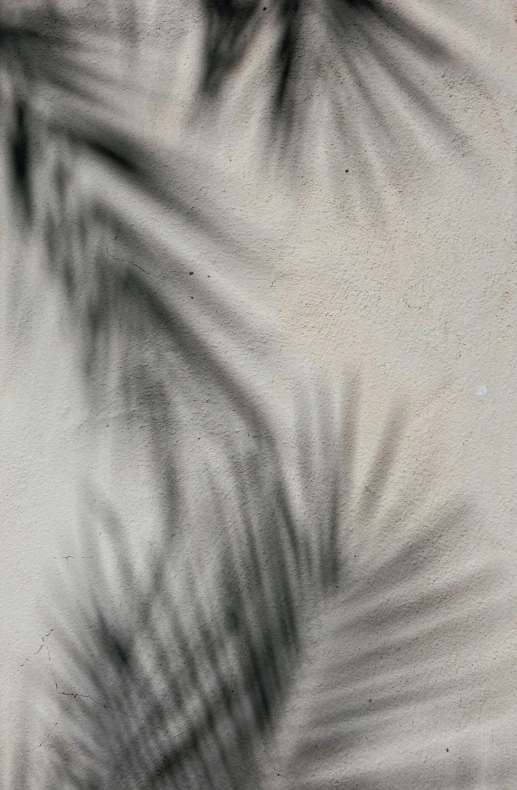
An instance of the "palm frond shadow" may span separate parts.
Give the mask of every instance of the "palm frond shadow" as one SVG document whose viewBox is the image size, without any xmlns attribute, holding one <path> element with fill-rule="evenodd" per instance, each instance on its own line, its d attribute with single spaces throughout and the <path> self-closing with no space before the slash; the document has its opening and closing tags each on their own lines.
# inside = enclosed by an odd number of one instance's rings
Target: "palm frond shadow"
<svg viewBox="0 0 517 790">
<path fill-rule="evenodd" d="M 50 761 L 46 774 L 38 751 L 30 768 L 24 753 L 12 786 L 61 787 L 243 787 L 252 780 L 254 748 L 273 723 L 299 654 L 299 623 L 306 609 L 309 574 L 325 587 L 335 571 L 337 553 L 326 548 L 336 534 L 334 505 L 325 501 L 325 485 L 332 491 L 332 475 L 323 474 L 321 519 L 326 525 L 310 540 L 300 534 L 300 520 L 287 493 L 284 450 L 276 444 L 274 423 L 279 408 L 263 400 L 263 369 L 271 371 L 270 352 L 259 349 L 255 355 L 256 371 L 248 371 L 246 352 L 255 337 L 247 305 L 243 320 L 235 316 L 238 341 L 233 345 L 220 327 L 222 315 L 228 322 L 228 282 L 198 263 L 193 277 L 189 258 L 175 251 L 169 227 L 150 222 L 143 232 L 129 210 L 117 206 L 117 187 L 127 197 L 134 183 L 139 213 L 148 201 L 151 215 L 164 214 L 235 257 L 236 250 L 223 231 L 209 224 L 170 188 L 170 174 L 178 164 L 156 170 L 151 153 L 114 130 L 69 113 L 66 127 L 55 125 L 51 133 L 58 153 L 42 163 L 54 188 L 35 198 L 30 220 L 41 237 L 49 272 L 67 296 L 75 329 L 83 342 L 85 379 L 94 401 L 109 396 L 110 386 L 122 393 L 130 423 L 136 413 L 149 432 L 151 453 L 163 491 L 163 534 L 141 577 L 136 570 L 125 526 L 108 502 L 98 518 L 110 546 L 101 540 L 91 517 L 85 521 L 81 554 L 88 557 L 86 572 L 94 587 L 80 599 L 83 615 L 63 610 L 62 599 L 52 618 L 59 623 L 53 648 L 66 666 L 62 677 L 55 673 L 55 723 L 42 741 Z M 216 467 L 205 472 L 201 482 L 210 493 L 195 528 L 211 543 L 217 533 L 226 536 L 221 549 L 214 548 L 215 571 L 189 560 L 194 535 L 185 534 L 185 474 L 163 431 L 174 441 L 183 430 L 182 449 L 199 433 L 217 438 Z M 305 421 L 304 433 L 317 432 L 317 412 L 294 407 L 292 419 Z M 100 188 L 84 188 L 81 178 L 96 169 L 103 175 Z M 112 553 L 116 556 L 117 585 L 104 559 Z M 185 408 L 200 421 L 194 430 L 184 422 Z"/>
<path fill-rule="evenodd" d="M 329 175 L 341 178 L 354 158 L 359 165 L 348 179 L 360 179 L 362 185 L 377 182 L 380 161 L 396 180 L 398 168 L 391 165 L 405 158 L 407 134 L 420 134 L 407 126 L 405 105 L 410 102 L 413 122 L 430 126 L 451 142 L 463 136 L 426 83 L 451 65 L 454 56 L 445 45 L 406 14 L 379 0 L 326 0 L 316 3 L 306 0 L 239 1 L 233 0 L 202 0 L 201 5 L 201 75 L 192 73 L 192 95 L 185 100 L 191 102 L 194 124 L 223 107 L 227 87 L 244 62 L 251 61 L 266 26 L 272 46 L 266 46 L 256 74 L 243 88 L 249 108 L 258 107 L 257 141 L 263 140 L 262 154 L 285 167 L 292 163 L 329 168 Z M 115 126 L 92 126 L 91 117 L 112 110 L 113 98 L 120 91 L 126 111 L 134 112 L 134 101 L 150 90 L 150 84 L 138 85 L 120 71 L 121 57 L 138 60 L 138 37 L 134 3 L 112 0 L 108 8 L 98 3 L 87 16 L 58 13 L 50 2 L 31 12 L 4 13 L 0 31 L 0 54 L 11 85 L 11 165 L 13 181 L 27 212 L 32 211 L 30 193 L 34 155 L 41 134 L 63 134 L 81 145 L 98 146 L 113 164 L 146 181 L 148 153 L 128 143 Z M 327 163 L 315 156 L 316 144 L 315 126 L 331 132 L 330 151 L 340 150 Z M 44 91 L 53 91 L 52 103 L 60 105 L 59 120 L 49 125 L 37 105 Z M 82 104 L 83 113 L 73 121 L 61 109 Z"/>
<path fill-rule="evenodd" d="M 2 18 L 0 40 L 3 66 L 10 78 L 11 127 L 7 131 L 13 192 L 27 226 L 40 240 L 47 271 L 69 299 L 71 324 L 82 340 L 85 376 L 91 396 L 100 399 L 120 390 L 130 421 L 137 412 L 149 432 L 151 453 L 163 491 L 163 534 L 141 573 L 125 525 L 111 503 L 104 503 L 97 517 L 108 542 L 102 544 L 87 515 L 82 536 L 87 564 L 83 613 L 55 610 L 57 649 L 65 666 L 54 693 L 59 726 L 45 744 L 50 761 L 47 776 L 37 764 L 38 787 L 101 788 L 131 787 L 242 788 L 253 783 L 255 753 L 261 740 L 274 726 L 302 658 L 304 622 L 342 576 L 338 505 L 338 430 L 322 393 L 297 392 L 291 369 L 276 371 L 279 391 L 264 394 L 264 383 L 285 359 L 255 344 L 258 316 L 236 287 L 230 311 L 230 278 L 208 273 L 205 260 L 195 266 L 185 250 L 185 235 L 197 238 L 201 249 L 236 261 L 240 253 L 231 228 L 216 222 L 192 198 L 197 165 L 185 157 L 172 160 L 138 141 L 114 116 L 107 94 L 137 95 L 131 85 L 85 63 L 79 40 L 96 22 L 61 16 L 49 4 L 37 12 Z M 301 98 L 310 87 L 302 33 L 309 13 L 305 4 L 281 2 L 274 6 L 278 40 L 271 66 L 271 133 L 277 139 L 294 140 L 304 121 Z M 204 74 L 196 101 L 201 109 L 214 99 L 248 53 L 268 4 L 205 2 L 206 45 Z M 430 58 L 443 56 L 437 45 L 374 3 L 322 3 L 323 25 L 334 29 L 333 48 L 349 33 L 352 18 L 370 47 L 369 21 L 388 27 Z M 190 534 L 185 519 L 185 451 L 197 430 L 214 443 L 202 469 L 206 498 L 195 522 L 200 534 Z M 386 561 L 377 578 L 379 600 L 386 592 L 382 582 L 411 566 L 402 550 Z M 338 48 L 360 95 L 372 96 L 353 63 L 359 42 L 351 34 L 350 49 Z M 375 56 L 405 91 L 412 88 L 381 45 Z M 387 431 L 383 457 L 402 439 L 399 417 Z M 307 50 L 309 75 L 327 79 L 319 56 Z M 24 753 L 13 787 L 29 787 L 29 770 Z M 375 505 L 366 499 L 353 519 L 375 520 Z M 368 485 L 380 493 L 390 482 L 376 469 Z M 58 93 L 59 106 L 49 111 L 41 103 L 49 89 Z M 441 120 L 438 110 L 415 92 L 423 111 Z M 329 96 L 337 117 L 344 112 L 342 96 Z M 199 547 L 204 541 L 215 541 L 211 561 Z M 406 550 L 421 555 L 431 535 Z M 185 414 L 195 414 L 197 423 L 185 430 Z M 173 448 L 165 437 L 187 432 Z M 116 581 L 104 554 L 115 556 Z"/>
<path fill-rule="evenodd" d="M 66 14 L 58 12 L 52 2 L 44 2 L 38 7 L 18 9 L 7 3 L 0 5 L 0 67 L 5 81 L 3 103 L 9 108 L 12 119 L 7 135 L 7 143 L 10 150 L 14 192 L 20 195 L 26 215 L 31 219 L 33 208 L 34 156 L 39 144 L 45 146 L 54 130 L 47 127 L 48 113 L 41 100 L 50 102 L 49 90 L 57 93 L 61 107 L 82 101 L 90 111 L 95 112 L 108 105 L 102 91 L 123 83 L 128 88 L 128 81 L 116 77 L 103 66 L 92 64 L 86 56 L 95 54 L 95 49 L 102 51 L 111 38 L 111 47 L 122 36 L 117 36 L 105 4 L 95 3 L 90 7 L 88 15 Z M 132 38 L 126 26 L 124 39 Z M 118 4 L 110 3 L 111 9 Z"/>
<path fill-rule="evenodd" d="M 353 159 L 359 164 L 362 183 L 375 184 L 379 163 L 390 170 L 390 178 L 396 179 L 406 151 L 406 141 L 414 134 L 414 143 L 427 126 L 449 143 L 464 136 L 441 105 L 439 91 L 428 89 L 456 59 L 451 48 L 411 17 L 407 9 L 377 0 L 277 0 L 242 2 L 234 0 L 204 0 L 205 19 L 204 62 L 198 97 L 200 112 L 224 94 L 227 84 L 256 49 L 265 28 L 273 46 L 266 45 L 247 89 L 246 108 L 257 107 L 257 83 L 266 97 L 256 138 L 263 141 L 263 153 L 286 167 L 294 163 L 304 171 L 314 161 L 318 137 L 315 128 L 328 134 L 326 144 L 332 152 L 326 166 L 341 183 Z M 416 128 L 409 130 L 403 106 L 411 106 L 411 116 Z M 320 156 L 317 167 L 325 166 Z"/>
<path fill-rule="evenodd" d="M 312 525 L 315 536 L 303 535 L 287 501 L 278 462 L 268 442 L 258 440 L 254 451 L 237 457 L 234 443 L 206 475 L 203 525 L 191 523 L 185 536 L 181 474 L 162 434 L 170 407 L 169 393 L 154 385 L 153 407 L 147 411 L 157 467 L 165 480 L 163 530 L 143 560 L 123 520 L 97 492 L 90 494 L 79 553 L 89 560 L 73 579 L 71 600 L 79 600 L 79 611 L 63 606 L 62 594 L 53 614 L 56 635 L 51 654 L 61 657 L 48 707 L 58 725 L 46 734 L 47 774 L 38 763 L 39 787 L 102 788 L 135 787 L 208 788 L 262 786 L 265 738 L 275 742 L 277 729 L 288 728 L 287 764 L 274 755 L 287 787 L 325 787 L 328 767 L 338 760 L 350 767 L 350 780 L 366 790 L 379 786 L 378 761 L 354 774 L 353 751 L 384 730 L 389 743 L 399 712 L 412 716 L 461 698 L 466 680 L 470 694 L 484 698 L 486 674 L 465 676 L 464 656 L 497 637 L 503 615 L 495 565 L 471 563 L 468 530 L 476 514 L 462 502 L 440 504 L 432 484 L 416 503 L 406 503 L 403 497 L 370 499 L 374 480 L 378 491 L 394 487 L 393 472 L 403 451 L 407 421 L 399 407 L 390 417 L 366 478 L 352 468 L 343 493 L 344 509 Z M 461 789 L 475 769 L 468 765 L 457 773 L 445 753 L 436 759 L 430 775 Z M 364 524 L 384 542 L 367 565 L 348 536 Z M 291 727 L 283 712 L 302 672 L 311 682 L 301 692 L 306 712 Z M 358 389 L 352 392 L 344 437 L 357 430 Z M 455 738 L 454 724 L 439 734 L 445 741 Z M 306 646 L 306 629 L 315 628 L 318 635 Z M 148 383 L 141 375 L 142 395 L 147 401 Z M 25 759 L 18 770 L 32 773 Z M 400 781 L 411 767 L 405 762 Z M 421 758 L 415 746 L 415 767 Z"/>
<path fill-rule="evenodd" d="M 181 475 L 163 444 L 163 425 L 170 408 L 169 395 L 154 384 L 150 425 L 159 473 L 166 479 L 162 534 L 142 564 L 130 540 L 127 528 L 107 501 L 96 507 L 90 501 L 79 553 L 88 558 L 83 579 L 75 575 L 68 598 L 79 600 L 79 612 L 63 606 L 62 594 L 53 616 L 56 636 L 51 653 L 60 656 L 61 672 L 54 674 L 55 685 L 48 707 L 58 724 L 44 739 L 49 760 L 46 775 L 37 764 L 38 787 L 114 788 L 118 787 L 239 788 L 252 786 L 256 770 L 254 759 L 258 745 L 271 728 L 296 672 L 302 646 L 301 626 L 315 602 L 336 579 L 336 547 L 327 545 L 321 555 L 323 538 L 312 542 L 300 534 L 299 523 L 295 523 L 271 446 L 261 437 L 253 454 L 235 455 L 236 446 L 229 447 L 226 475 L 215 469 L 202 483 L 209 488 L 202 524 L 189 524 L 190 534 L 183 534 Z M 200 541 L 205 546 L 200 557 L 191 547 Z M 320 530 L 336 533 L 326 519 Z M 31 772 L 24 761 L 18 770 Z M 228 479 L 232 484 L 232 495 L 228 497 Z M 99 526 L 106 538 L 99 539 Z"/>
<path fill-rule="evenodd" d="M 409 777 L 421 778 L 427 788 L 437 784 L 457 789 L 472 786 L 484 775 L 483 756 L 468 752 L 459 760 L 450 760 L 448 745 L 456 743 L 463 724 L 456 713 L 466 696 L 482 706 L 492 665 L 492 646 L 501 643 L 507 604 L 499 583 L 503 560 L 475 553 L 472 536 L 480 519 L 474 507 L 462 500 L 444 499 L 434 479 L 427 479 L 425 488 L 412 498 L 407 490 L 397 493 L 397 466 L 404 456 L 405 438 L 410 430 L 409 411 L 398 405 L 389 415 L 368 470 L 360 472 L 355 462 L 361 392 L 357 384 L 350 394 L 344 430 L 344 446 L 351 452 L 343 484 L 343 501 L 340 555 L 342 562 L 334 590 L 330 589 L 313 620 L 310 650 L 306 650 L 295 704 L 280 727 L 275 768 L 282 780 L 272 780 L 267 770 L 264 787 L 312 789 L 328 787 L 329 776 L 338 775 L 343 785 L 369 790 L 382 786 L 406 786 Z M 424 738 L 421 727 L 429 728 Z"/>
</svg>

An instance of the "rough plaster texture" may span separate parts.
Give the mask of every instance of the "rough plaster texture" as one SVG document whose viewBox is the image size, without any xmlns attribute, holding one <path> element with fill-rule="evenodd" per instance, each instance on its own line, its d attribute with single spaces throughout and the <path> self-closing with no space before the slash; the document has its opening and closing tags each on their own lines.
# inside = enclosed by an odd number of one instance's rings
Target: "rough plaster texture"
<svg viewBox="0 0 517 790">
<path fill-rule="evenodd" d="M 365 56 L 361 68 L 389 122 L 385 126 L 361 95 L 351 93 L 346 108 L 350 122 L 344 139 L 318 106 L 309 118 L 308 141 L 299 158 L 266 159 L 260 112 L 247 85 L 260 84 L 260 55 L 269 45 L 267 23 L 249 64 L 234 77 L 219 111 L 191 125 L 190 87 L 199 62 L 199 19 L 195 10 L 146 2 L 141 15 L 142 83 L 168 91 L 131 108 L 127 123 L 138 137 L 167 154 L 192 204 L 232 238 L 228 247 L 169 219 L 95 170 L 95 161 L 79 161 L 73 190 L 105 191 L 143 230 L 185 260 L 172 283 L 167 271 L 153 270 L 165 298 L 190 298 L 190 278 L 212 279 L 218 306 L 201 328 L 232 361 L 276 429 L 290 495 L 302 521 L 324 514 L 326 485 L 335 447 L 316 427 L 336 388 L 355 386 L 354 437 L 346 434 L 339 464 L 352 479 L 344 495 L 340 537 L 347 570 L 337 592 L 308 627 L 306 654 L 264 760 L 264 788 L 354 788 L 384 790 L 415 788 L 515 788 L 517 780 L 516 573 L 516 225 L 515 136 L 517 16 L 514 3 L 411 1 L 406 10 L 456 55 L 445 65 L 437 61 L 419 76 L 421 92 L 437 105 L 453 131 L 429 120 L 412 95 L 378 79 L 376 59 Z M 40 266 L 41 252 L 15 224 L 6 194 L 2 210 L 2 300 L 0 480 L 1 571 L 2 761 L 7 766 L 19 733 L 40 714 L 43 722 L 28 728 L 27 755 L 42 762 L 61 724 L 45 706 L 60 659 L 52 640 L 68 625 L 56 615 L 55 598 L 82 599 L 73 582 L 79 562 L 88 576 L 88 553 L 76 542 L 81 523 L 101 524 L 102 501 L 108 500 L 129 533 L 138 559 L 153 542 L 163 520 L 163 483 L 152 450 L 153 435 L 137 411 L 127 426 L 127 409 L 117 389 L 117 373 L 129 351 L 115 338 L 101 397 L 92 400 L 83 383 L 83 342 L 62 291 Z M 225 433 L 248 431 L 245 422 L 207 412 L 200 397 L 180 399 L 185 434 L 170 440 L 183 465 L 189 524 L 203 522 L 206 458 L 215 470 Z M 189 551 L 208 557 L 225 535 L 211 535 L 206 524 Z M 382 440 L 395 411 L 402 426 L 395 448 Z M 152 365 L 157 337 L 150 328 L 144 340 L 143 360 Z M 319 438 L 296 447 L 300 418 Z M 195 391 L 219 401 L 208 371 Z M 218 595 L 207 562 L 206 599 Z M 73 705 L 89 690 L 66 685 Z M 401 68 L 411 70 L 413 53 L 400 49 Z M 297 490 L 302 466 L 313 492 Z M 318 441 L 328 442 L 328 459 L 316 457 Z M 158 414 L 159 435 L 174 429 Z M 186 322 L 202 320 L 186 305 Z"/>
</svg>

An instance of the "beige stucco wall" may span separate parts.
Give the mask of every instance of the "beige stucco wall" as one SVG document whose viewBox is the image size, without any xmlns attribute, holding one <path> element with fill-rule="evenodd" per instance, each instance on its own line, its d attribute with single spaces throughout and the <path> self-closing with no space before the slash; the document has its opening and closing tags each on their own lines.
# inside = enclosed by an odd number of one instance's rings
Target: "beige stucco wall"
<svg viewBox="0 0 517 790">
<path fill-rule="evenodd" d="M 142 9 L 141 78 L 152 94 L 135 104 L 124 123 L 174 163 L 182 195 L 231 239 L 227 245 L 180 222 L 161 222 L 152 205 L 139 205 L 137 188 L 127 196 L 127 212 L 186 261 L 180 287 L 187 294 L 188 268 L 217 282 L 218 310 L 206 327 L 220 326 L 220 348 L 239 331 L 240 315 L 250 319 L 252 340 L 236 338 L 235 359 L 250 365 L 250 386 L 270 400 L 280 444 L 291 442 L 289 381 L 323 394 L 345 386 L 344 418 L 353 393 L 355 438 L 346 433 L 340 464 L 352 481 L 345 491 L 340 528 L 348 569 L 337 595 L 308 629 L 308 651 L 264 762 L 263 787 L 403 789 L 408 788 L 514 788 L 517 780 L 517 694 L 515 660 L 517 409 L 515 121 L 517 20 L 514 3 L 410 1 L 403 12 L 443 42 L 451 57 L 428 61 L 415 72 L 415 54 L 393 41 L 402 69 L 413 75 L 429 107 L 381 73 L 368 51 L 360 65 L 377 111 L 337 73 L 348 125 L 343 136 L 329 121 L 324 105 L 315 98 L 298 154 L 269 150 L 254 91 L 271 33 L 266 22 L 247 67 L 238 71 L 218 111 L 192 121 L 189 90 L 198 66 L 201 21 L 195 11 L 149 3 Z M 2 748 L 8 766 L 18 732 L 30 722 L 25 749 L 37 766 L 62 724 L 46 706 L 60 660 L 55 634 L 68 626 L 56 613 L 56 600 L 81 598 L 74 584 L 75 563 L 88 570 L 88 553 L 77 541 L 84 520 L 101 525 L 103 501 L 108 499 L 131 535 L 136 552 L 153 543 L 163 517 L 163 486 L 147 430 L 140 430 L 138 413 L 128 429 L 115 375 L 128 351 L 116 343 L 108 364 L 114 383 L 94 401 L 83 384 L 83 346 L 61 289 L 40 266 L 40 252 L 13 223 L 4 194 L 2 229 L 0 465 Z M 79 163 L 74 190 L 103 190 L 89 160 Z M 192 520 L 203 506 L 203 484 L 190 480 Z M 204 421 L 201 405 L 185 406 L 185 419 L 195 433 Z M 394 413 L 401 425 L 396 444 L 382 443 Z M 203 448 L 186 463 L 186 476 L 202 469 Z M 166 273 L 156 270 L 163 294 L 173 293 Z M 153 332 L 144 341 L 144 358 L 152 365 Z M 107 190 L 116 200 L 118 186 L 110 181 Z M 206 454 L 218 455 L 207 439 Z"/>
</svg>

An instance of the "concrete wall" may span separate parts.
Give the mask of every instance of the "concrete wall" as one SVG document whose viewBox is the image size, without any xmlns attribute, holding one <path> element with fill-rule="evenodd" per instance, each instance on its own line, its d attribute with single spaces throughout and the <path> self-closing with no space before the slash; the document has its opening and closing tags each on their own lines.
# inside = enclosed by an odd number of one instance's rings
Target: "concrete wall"
<svg viewBox="0 0 517 790">
<path fill-rule="evenodd" d="M 129 84 L 94 88 L 116 104 L 105 110 L 54 86 L 37 88 L 34 101 L 39 112 L 78 134 L 116 127 L 154 155 L 131 177 L 96 150 L 38 131 L 34 221 L 24 226 L 6 185 L 2 209 L 0 518 L 1 530 L 2 760 L 13 787 L 87 786 L 84 732 L 98 713 L 107 744 L 120 723 L 121 695 L 140 717 L 142 698 L 109 689 L 118 686 L 92 636 L 96 605 L 125 633 L 143 630 L 142 663 L 158 679 L 153 693 L 168 696 L 146 625 L 132 619 L 156 561 L 169 553 L 167 595 L 150 615 L 174 665 L 188 665 L 166 609 L 172 600 L 197 655 L 204 649 L 189 590 L 193 581 L 207 623 L 219 623 L 220 563 L 228 544 L 240 546 L 243 503 L 251 502 L 253 530 L 269 535 L 260 518 L 282 487 L 302 545 L 317 558 L 331 520 L 331 491 L 337 469 L 342 493 L 336 545 L 344 568 L 322 599 L 315 580 L 300 585 L 303 633 L 294 657 L 288 644 L 278 664 L 288 681 L 265 748 L 260 740 L 253 782 L 268 788 L 514 788 L 517 777 L 517 699 L 515 665 L 516 526 L 516 252 L 515 137 L 517 16 L 513 2 L 390 2 L 423 36 L 414 48 L 395 28 L 375 22 L 371 39 L 356 31 L 341 62 L 333 53 L 325 79 L 311 60 L 302 87 L 305 112 L 289 146 L 270 136 L 263 103 L 276 27 L 266 0 L 264 19 L 247 57 L 211 108 L 192 102 L 201 65 L 203 20 L 199 9 L 147 3 L 139 11 L 138 59 L 129 68 L 105 42 L 88 61 L 104 73 L 130 75 Z M 61 764 L 61 784 L 41 779 L 62 741 L 81 767 L 74 783 Z M 304 22 L 315 51 L 325 53 L 321 29 L 309 15 Z M 63 198 L 55 186 L 55 165 L 64 161 L 69 179 Z M 211 786 L 195 768 L 177 786 Z M 94 787 L 140 786 L 133 780 L 98 779 Z M 202 663 L 199 671 L 210 690 L 220 677 Z M 89 231 L 87 242 L 70 226 L 80 217 Z M 215 786 L 231 786 L 222 769 L 214 770 Z M 2 184 L 10 184 L 8 157 L 4 158 Z M 267 554 L 276 539 L 267 537 L 259 549 Z M 22 774 L 19 756 L 38 778 Z M 6 77 L 3 93 L 12 101 L 12 85 Z"/>
</svg>

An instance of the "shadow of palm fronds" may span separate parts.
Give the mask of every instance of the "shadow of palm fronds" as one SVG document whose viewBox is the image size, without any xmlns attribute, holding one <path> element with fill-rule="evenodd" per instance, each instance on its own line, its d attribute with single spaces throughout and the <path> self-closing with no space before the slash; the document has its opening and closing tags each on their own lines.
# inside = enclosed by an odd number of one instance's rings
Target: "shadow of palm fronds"
<svg viewBox="0 0 517 790">
<path fill-rule="evenodd" d="M 257 65 L 248 86 L 247 108 L 261 107 L 259 134 L 268 153 L 277 152 L 285 165 L 297 161 L 304 171 L 316 157 L 318 133 L 326 133 L 334 154 L 327 165 L 343 176 L 351 158 L 364 159 L 360 178 L 374 184 L 379 161 L 387 168 L 394 156 L 397 163 L 402 161 L 407 138 L 419 145 L 418 136 L 429 126 L 449 141 L 455 139 L 459 132 L 441 105 L 438 76 L 456 60 L 452 50 L 427 21 L 419 18 L 414 9 L 380 0 L 272 0 L 241 2 L 237 0 L 203 0 L 205 30 L 203 68 L 199 97 L 202 106 L 222 95 L 234 74 L 255 58 Z"/>
<path fill-rule="evenodd" d="M 406 462 L 405 445 L 410 432 L 410 409 L 395 408 L 388 417 L 368 464 L 357 464 L 364 449 L 359 446 L 359 388 L 351 392 L 344 429 L 348 465 L 344 472 L 341 547 L 342 567 L 335 590 L 327 596 L 310 625 L 311 635 L 287 711 L 276 735 L 273 770 L 266 768 L 264 786 L 277 789 L 324 790 L 337 776 L 342 785 L 371 790 L 381 787 L 404 787 L 410 784 L 459 788 L 474 787 L 487 776 L 486 755 L 474 753 L 476 727 L 497 728 L 504 720 L 505 678 L 513 662 L 511 649 L 501 654 L 509 608 L 500 580 L 504 571 L 504 558 L 488 551 L 484 542 L 478 543 L 480 516 L 472 505 L 443 491 L 439 478 L 426 477 L 421 486 L 401 485 L 400 473 Z M 491 768 L 495 775 L 503 770 L 503 761 Z M 496 670 L 493 656 L 499 656 Z"/>
<path fill-rule="evenodd" d="M 148 434 L 154 472 L 162 487 L 161 532 L 154 550 L 142 559 L 122 518 L 110 501 L 97 510 L 89 502 L 82 536 L 85 581 L 75 576 L 70 601 L 79 596 L 81 610 L 56 612 L 56 649 L 62 665 L 53 696 L 59 724 L 44 743 L 49 766 L 33 765 L 37 788 L 242 788 L 253 785 L 258 746 L 273 727 L 302 661 L 305 622 L 341 577 L 338 495 L 340 429 L 328 391 L 302 372 L 299 359 L 280 352 L 280 337 L 249 295 L 232 282 L 241 254 L 232 229 L 193 199 L 199 164 L 185 156 L 148 147 L 121 119 L 140 99 L 139 87 L 106 67 L 106 43 L 118 30 L 122 49 L 131 51 L 133 25 L 108 24 L 101 3 L 89 20 L 57 13 L 51 4 L 34 11 L 9 14 L 2 8 L 0 43 L 11 113 L 6 133 L 14 202 L 20 203 L 25 224 L 41 243 L 41 259 L 69 302 L 69 324 L 81 339 L 87 388 L 96 403 L 116 390 L 130 419 L 137 413 Z M 303 127 L 315 84 L 323 89 L 334 116 L 345 127 L 348 97 L 334 78 L 334 66 L 346 72 L 357 95 L 379 116 L 377 87 L 364 80 L 356 58 L 367 50 L 402 91 L 412 92 L 422 112 L 440 120 L 439 111 L 398 66 L 382 36 L 387 30 L 426 60 L 444 56 L 433 40 L 380 3 L 203 3 L 205 32 L 204 69 L 196 99 L 203 110 L 247 56 L 267 14 L 275 19 L 267 85 L 270 128 L 284 140 L 293 140 Z M 346 566 L 351 599 L 347 633 L 366 621 L 360 600 L 376 594 L 385 605 L 394 584 L 416 578 L 418 563 L 449 522 L 447 513 L 414 541 L 387 553 L 374 574 L 354 580 Z M 408 514 L 376 511 L 390 484 L 385 461 L 403 441 L 403 424 L 397 419 L 388 428 L 378 464 L 365 486 L 358 509 L 347 511 L 346 524 L 398 523 Z M 327 701 L 315 734 L 323 743 L 338 719 L 353 727 L 354 710 Z M 376 648 L 365 649 L 359 662 L 344 658 L 343 674 L 367 664 Z M 30 787 L 29 768 L 24 754 L 13 787 Z M 231 261 L 223 275 L 210 269 L 208 261 Z M 203 493 L 197 505 L 189 499 L 194 480 Z M 334 668 L 321 677 L 331 694 Z"/>
<path fill-rule="evenodd" d="M 59 12 L 53 2 L 43 2 L 33 6 L 19 7 L 5 0 L 0 7 L 0 66 L 3 80 L 4 125 L 7 121 L 7 147 L 10 154 L 14 191 L 20 196 L 27 216 L 32 219 L 35 168 L 52 136 L 60 133 L 74 137 L 73 128 L 69 129 L 66 120 L 67 112 L 83 107 L 83 120 L 108 108 L 116 90 L 122 86 L 129 89 L 129 81 L 114 69 L 113 52 L 122 47 L 128 52 L 128 43 L 134 40 L 134 25 L 126 24 L 131 18 L 131 3 L 125 3 L 125 24 L 113 14 L 117 7 L 117 2 L 90 4 L 87 14 L 69 9 L 68 13 Z M 84 143 L 91 143 L 86 122 Z"/>
<path fill-rule="evenodd" d="M 109 502 L 90 495 L 77 554 L 89 560 L 72 576 L 67 594 L 61 594 L 52 617 L 55 623 L 52 650 L 54 688 L 49 695 L 47 710 L 49 728 L 44 737 L 45 755 L 34 755 L 32 766 L 24 754 L 13 787 L 22 779 L 25 787 L 119 788 L 240 788 L 252 786 L 257 774 L 256 752 L 274 724 L 294 678 L 303 653 L 303 624 L 317 602 L 335 582 L 337 574 L 335 512 L 319 508 L 305 533 L 282 481 L 281 463 L 264 430 L 254 441 L 236 441 L 220 452 L 197 482 L 205 493 L 197 510 L 187 507 L 192 489 L 192 469 L 184 470 L 162 429 L 170 420 L 170 394 L 142 372 L 137 384 L 143 401 L 158 475 L 165 479 L 162 527 L 150 550 L 143 547 Z"/>
<path fill-rule="evenodd" d="M 348 169 L 350 156 L 361 164 L 356 177 L 373 185 L 378 177 L 379 162 L 390 169 L 406 155 L 406 145 L 412 134 L 415 142 L 427 126 L 452 142 L 459 134 L 440 101 L 435 79 L 456 57 L 428 23 L 406 9 L 380 0 L 260 0 L 202 0 L 196 22 L 201 51 L 200 72 L 192 67 L 190 76 L 191 94 L 182 99 L 193 108 L 195 123 L 202 122 L 211 108 L 225 106 L 226 88 L 247 64 L 253 67 L 251 80 L 244 79 L 241 90 L 258 124 L 258 138 L 264 142 L 261 156 L 290 153 L 283 163 L 301 163 L 304 170 L 318 162 L 320 168 L 328 166 L 334 174 Z M 152 93 L 142 74 L 138 77 L 139 48 L 135 4 L 114 0 L 108 4 L 96 3 L 87 13 L 58 13 L 52 3 L 42 3 L 33 11 L 1 12 L 0 49 L 4 70 L 10 84 L 10 141 L 12 174 L 27 211 L 31 211 L 30 185 L 35 150 L 45 144 L 40 135 L 64 135 L 78 145 L 95 145 L 107 155 L 109 165 L 122 166 L 145 179 L 146 164 L 137 164 L 143 151 L 126 152 L 127 144 L 113 120 L 113 113 L 135 119 L 143 97 Z M 325 164 L 316 154 L 318 134 L 330 134 L 328 145 L 340 154 Z M 111 117 L 111 123 L 91 124 L 94 116 Z M 174 48 L 175 30 L 169 32 L 170 45 Z"/>
<path fill-rule="evenodd" d="M 85 382 L 96 411 L 116 391 L 129 425 L 146 431 L 155 479 L 161 483 L 160 520 L 163 530 L 151 552 L 142 556 L 129 527 L 110 501 L 97 510 L 89 501 L 78 555 L 89 558 L 53 614 L 53 683 L 46 716 L 50 724 L 35 753 L 21 753 L 12 787 L 114 788 L 119 787 L 243 787 L 252 782 L 256 747 L 273 725 L 300 658 L 301 621 L 337 571 L 336 533 L 335 472 L 323 414 L 328 407 L 290 379 L 291 365 L 275 350 L 255 344 L 266 318 L 252 305 L 250 297 L 209 265 L 219 255 L 237 261 L 239 251 L 227 231 L 194 209 L 191 199 L 196 168 L 185 156 L 169 162 L 113 123 L 73 106 L 43 129 L 46 151 L 35 178 L 30 158 L 18 176 L 33 233 L 41 240 L 41 258 L 66 297 L 72 326 L 84 353 Z M 317 496 L 307 490 L 309 480 L 320 481 Z"/>
</svg>

